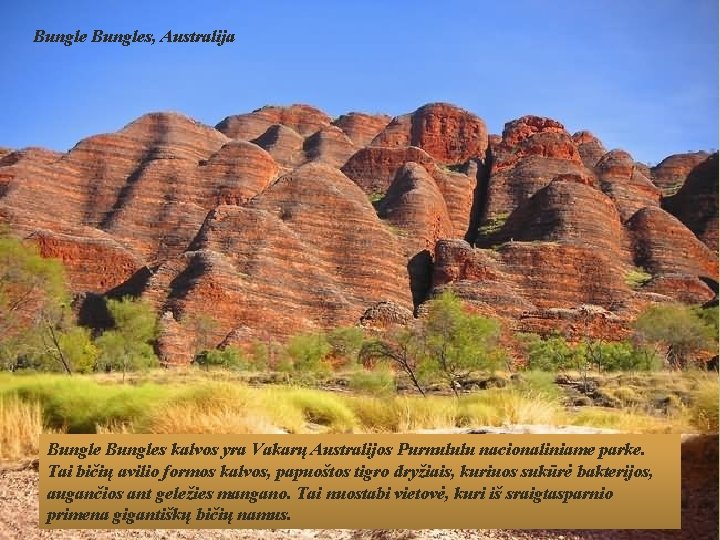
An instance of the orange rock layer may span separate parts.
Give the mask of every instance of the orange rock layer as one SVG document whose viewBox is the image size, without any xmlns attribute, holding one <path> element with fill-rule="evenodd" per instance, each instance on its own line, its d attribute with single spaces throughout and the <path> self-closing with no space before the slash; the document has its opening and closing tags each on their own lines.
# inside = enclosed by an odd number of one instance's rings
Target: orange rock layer
<svg viewBox="0 0 720 540">
<path fill-rule="evenodd" d="M 211 342 L 244 344 L 253 339 L 282 339 L 294 333 L 362 323 L 370 327 L 407 322 L 434 293 L 451 288 L 478 311 L 501 318 L 507 331 L 562 332 L 575 339 L 587 334 L 614 340 L 628 334 L 631 318 L 648 302 L 675 300 L 697 303 L 712 300 L 717 289 L 718 196 L 717 155 L 691 154 L 671 156 L 653 169 L 635 162 L 627 151 L 606 151 L 601 141 L 587 130 L 570 135 L 557 120 L 529 115 L 507 123 L 501 136 L 489 135 L 483 119 L 454 105 L 433 102 L 398 118 L 353 112 L 334 119 L 310 105 L 273 106 L 227 117 L 213 129 L 179 114 L 155 113 L 143 116 L 117 132 L 86 138 L 65 154 L 34 148 L 0 153 L 0 222 L 16 234 L 36 242 L 44 256 L 63 260 L 78 303 L 83 322 L 93 324 L 97 295 L 129 293 L 146 297 L 161 315 L 160 354 L 168 364 L 190 362 L 196 340 L 189 320 L 202 313 L 216 320 Z M 650 277 L 645 284 L 632 283 L 626 276 L 642 268 Z"/>
</svg>

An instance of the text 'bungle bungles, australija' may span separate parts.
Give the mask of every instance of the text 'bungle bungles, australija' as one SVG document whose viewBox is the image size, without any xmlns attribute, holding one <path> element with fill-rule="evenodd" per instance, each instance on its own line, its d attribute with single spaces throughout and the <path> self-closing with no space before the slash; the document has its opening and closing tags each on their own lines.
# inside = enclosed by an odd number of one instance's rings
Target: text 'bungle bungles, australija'
<svg viewBox="0 0 720 540">
<path fill-rule="evenodd" d="M 33 42 L 38 43 L 60 43 L 66 46 L 70 46 L 76 43 L 117 43 L 123 46 L 127 46 L 137 43 L 155 44 L 156 40 L 153 33 L 145 33 L 135 30 L 131 33 L 110 33 L 100 29 L 93 30 L 91 39 L 88 41 L 89 34 L 78 29 L 73 33 L 50 33 L 43 29 L 36 29 Z M 221 46 L 235 41 L 235 34 L 223 29 L 218 29 L 211 32 L 204 32 L 181 33 L 168 30 L 157 42 L 162 43 L 211 43 Z"/>
</svg>

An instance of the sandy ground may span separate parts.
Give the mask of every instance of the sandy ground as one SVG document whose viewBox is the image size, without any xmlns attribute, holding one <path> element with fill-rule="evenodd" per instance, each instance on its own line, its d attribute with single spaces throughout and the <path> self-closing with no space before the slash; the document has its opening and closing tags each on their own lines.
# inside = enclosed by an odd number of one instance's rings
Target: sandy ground
<svg viewBox="0 0 720 540">
<path fill-rule="evenodd" d="M 268 540 L 315 539 L 338 540 L 407 540 L 516 539 L 554 539 L 559 540 L 624 539 L 652 540 L 659 539 L 718 540 L 718 441 L 717 437 L 692 437 L 683 442 L 682 473 L 682 530 L 588 530 L 584 531 L 494 530 L 272 530 L 89 530 L 47 531 L 38 529 L 38 473 L 34 468 L 17 466 L 0 469 L 0 540 L 66 539 L 178 539 L 255 539 Z"/>
</svg>

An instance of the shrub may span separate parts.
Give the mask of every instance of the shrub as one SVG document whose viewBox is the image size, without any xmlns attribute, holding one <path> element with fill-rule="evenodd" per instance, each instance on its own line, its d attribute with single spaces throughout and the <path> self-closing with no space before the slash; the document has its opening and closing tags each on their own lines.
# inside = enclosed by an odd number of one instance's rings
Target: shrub
<svg viewBox="0 0 720 540">
<path fill-rule="evenodd" d="M 700 319 L 709 327 L 713 329 L 713 339 L 716 343 L 718 341 L 719 311 L 719 305 L 703 308 L 701 307 L 694 310 L 696 315 Z"/>
<path fill-rule="evenodd" d="M 509 217 L 510 213 L 501 213 L 494 215 L 496 216 L 487 219 L 485 223 L 478 230 L 479 236 L 489 236 L 501 230 L 507 221 Z"/>
<path fill-rule="evenodd" d="M 495 369 L 502 360 L 502 351 L 496 347 L 500 332 L 500 327 L 497 321 L 465 311 L 462 301 L 450 291 L 446 291 L 428 303 L 428 313 L 422 330 L 421 337 L 426 356 L 423 363 L 424 367 L 436 370 L 457 394 L 458 382 L 469 375 L 472 371 Z"/>
<path fill-rule="evenodd" d="M 576 369 L 583 362 L 584 352 L 579 347 L 570 345 L 562 336 L 556 335 L 551 335 L 545 339 L 533 334 L 525 334 L 520 337 L 525 349 L 527 357 L 527 368 L 530 370 L 551 371 L 550 372 Z"/>
<path fill-rule="evenodd" d="M 536 394 L 548 399 L 560 399 L 562 392 L 555 382 L 555 375 L 547 371 L 533 371 L 529 370 L 521 373 L 517 385 L 519 391 L 526 394 Z"/>
<path fill-rule="evenodd" d="M 55 332 L 52 345 L 43 350 L 21 356 L 15 363 L 15 369 L 27 368 L 39 371 L 66 371 L 68 367 L 71 372 L 84 374 L 92 372 L 95 368 L 99 353 L 98 349 L 92 340 L 90 330 L 74 325 L 68 325 L 67 329 Z M 63 361 L 58 361 L 60 356 Z"/>
<path fill-rule="evenodd" d="M 635 405 L 639 405 L 643 400 L 642 396 L 638 394 L 634 388 L 627 386 L 621 386 L 613 390 L 612 394 L 616 399 L 620 401 L 623 407 L 626 407 Z"/>
<path fill-rule="evenodd" d="M 557 424 L 562 422 L 564 414 L 558 400 L 538 393 L 522 391 L 517 389 L 493 389 L 485 392 L 463 397 L 459 403 L 461 417 L 464 425 L 538 424 Z"/>
<path fill-rule="evenodd" d="M 335 329 L 329 333 L 327 339 L 331 347 L 331 351 L 333 358 L 337 364 L 345 366 L 356 364 L 358 360 L 358 356 L 364 341 L 364 334 L 361 329 L 354 327 L 344 327 Z"/>
<path fill-rule="evenodd" d="M 356 420 L 350 408 L 346 405 L 341 397 L 331 393 L 304 389 L 287 389 L 285 397 L 296 407 L 300 409 L 306 421 L 310 423 L 325 426 L 332 432 L 352 432 L 356 424 Z"/>
<path fill-rule="evenodd" d="M 266 370 L 269 366 L 269 346 L 265 343 L 258 341 L 256 341 L 251 344 L 249 353 L 248 362 L 249 368 L 259 371 Z"/>
<path fill-rule="evenodd" d="M 626 342 L 596 342 L 589 344 L 589 352 L 591 356 L 591 362 L 600 369 L 607 371 L 653 371 L 659 369 L 662 364 L 662 360 L 653 349 Z"/>
<path fill-rule="evenodd" d="M 259 393 L 241 385 L 222 383 L 206 383 L 199 386 L 194 386 L 181 393 L 174 399 L 154 409 L 147 420 L 138 425 L 142 430 L 153 433 L 190 433 L 235 434 L 276 432 L 277 428 L 264 408 Z"/>
<path fill-rule="evenodd" d="M 643 340 L 665 348 L 667 361 L 673 368 L 683 368 L 687 366 L 688 357 L 698 351 L 708 349 L 712 350 L 716 348 L 715 327 L 693 309 L 681 304 L 652 305 L 639 315 L 634 324 L 639 338 Z"/>
<path fill-rule="evenodd" d="M 5 339 L 20 335 L 31 340 L 37 332 L 45 330 L 49 322 L 53 325 L 58 322 L 57 316 L 64 315 L 69 304 L 69 295 L 65 285 L 64 266 L 57 260 L 43 258 L 36 246 L 23 243 L 20 239 L 10 235 L 3 227 L 0 231 L 0 348 L 6 347 Z M 31 320 L 21 315 L 24 309 L 39 315 Z"/>
<path fill-rule="evenodd" d="M 640 267 L 634 267 L 625 274 L 624 280 L 626 284 L 630 287 L 637 290 L 652 280 L 652 274 L 648 272 L 644 269 Z"/>
<path fill-rule="evenodd" d="M 354 372 L 351 376 L 349 384 L 351 389 L 357 392 L 378 395 L 387 395 L 395 392 L 395 380 L 393 372 L 387 365 L 380 364 L 371 370 L 361 370 Z"/>
<path fill-rule="evenodd" d="M 68 384 L 67 379 L 54 375 L 47 375 L 18 376 L 5 385 L 0 385 L 0 394 L 15 395 L 27 402 L 38 402 L 42 408 L 44 421 L 48 427 L 74 433 L 95 433 L 97 425 L 128 424 L 143 418 L 155 407 L 178 393 L 177 387 L 166 385 L 146 384 L 137 386 L 131 385 L 102 385 L 86 376 L 73 377 L 72 384 Z"/>
<path fill-rule="evenodd" d="M 61 348 L 68 361 L 73 367 L 74 371 L 80 373 L 89 373 L 94 370 L 99 353 L 98 349 L 92 341 L 90 330 L 80 327 L 76 327 L 60 335 L 59 342 Z"/>
<path fill-rule="evenodd" d="M 246 369 L 248 366 L 248 362 L 243 352 L 235 346 L 229 346 L 224 349 L 214 349 L 200 353 L 196 358 L 196 362 L 200 365 L 204 365 L 208 370 L 211 366 L 220 367 L 228 369 Z"/>
<path fill-rule="evenodd" d="M 358 423 L 358 427 L 364 431 L 373 432 L 397 432 L 399 429 L 398 421 L 399 423 L 398 413 L 395 400 L 389 397 L 347 396 L 346 403 L 352 411 Z"/>
<path fill-rule="evenodd" d="M 156 315 L 150 306 L 142 300 L 137 300 L 127 297 L 120 300 L 109 300 L 107 305 L 114 322 L 114 328 L 105 332 L 95 341 L 101 353 L 98 360 L 98 367 L 110 370 L 121 370 L 124 382 L 126 371 L 132 371 L 157 365 L 158 361 L 151 344 L 155 337 L 157 329 Z"/>
<path fill-rule="evenodd" d="M 383 199 L 384 195 L 382 192 L 374 192 L 368 195 L 368 200 L 372 203 L 376 203 Z"/>
<path fill-rule="evenodd" d="M 320 333 L 313 334 L 303 334 L 297 335 L 291 338 L 287 346 L 287 353 L 290 360 L 292 368 L 298 372 L 316 375 L 325 375 L 329 374 L 331 370 L 327 358 L 332 349 L 324 334 Z"/>
<path fill-rule="evenodd" d="M 426 383 L 442 380 L 458 395 L 457 388 L 473 371 L 493 369 L 505 359 L 505 352 L 497 346 L 500 330 L 498 322 L 466 311 L 462 301 L 449 290 L 427 303 L 427 317 L 413 325 L 388 333 L 385 338 L 364 342 L 360 355 L 364 364 L 379 360 L 388 361 L 409 377 L 413 385 L 424 396 Z"/>
</svg>

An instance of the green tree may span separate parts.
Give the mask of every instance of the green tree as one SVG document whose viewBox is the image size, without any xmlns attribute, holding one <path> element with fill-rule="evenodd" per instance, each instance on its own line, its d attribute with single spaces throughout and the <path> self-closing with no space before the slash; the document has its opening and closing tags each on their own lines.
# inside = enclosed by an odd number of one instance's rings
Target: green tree
<svg viewBox="0 0 720 540">
<path fill-rule="evenodd" d="M 292 367 L 296 370 L 302 372 L 319 375 L 327 375 L 330 371 L 330 365 L 327 360 L 328 356 L 332 349 L 330 344 L 323 333 L 307 333 L 297 335 L 291 338 L 287 345 L 286 351 L 292 363 Z"/>
<path fill-rule="evenodd" d="M 500 327 L 497 321 L 464 311 L 463 303 L 452 293 L 448 291 L 429 302 L 427 319 L 425 320 L 423 336 L 425 349 L 429 362 L 425 362 L 426 366 L 436 367 L 441 375 L 448 383 L 456 395 L 458 383 L 473 371 L 480 370 L 494 369 L 498 366 L 501 356 L 497 345 L 500 334 Z"/>
<path fill-rule="evenodd" d="M 596 341 L 591 344 L 593 352 L 593 364 L 597 367 L 599 371 L 603 370 L 608 371 L 649 371 L 657 369 L 661 363 L 661 359 L 657 355 L 655 351 L 650 348 L 628 342 L 606 342 Z"/>
<path fill-rule="evenodd" d="M 359 355 L 360 361 L 367 367 L 372 367 L 379 361 L 388 361 L 402 372 L 407 375 L 416 389 L 421 395 L 426 396 L 426 391 L 419 372 L 424 357 L 422 347 L 421 333 L 418 325 L 410 327 L 397 329 L 389 333 L 384 337 L 366 341 L 361 348 Z"/>
<path fill-rule="evenodd" d="M 69 374 L 76 368 L 81 371 L 87 370 L 87 363 L 92 362 L 87 355 L 79 354 L 76 346 L 85 334 L 74 323 L 70 307 L 70 296 L 66 286 L 63 266 L 59 261 L 42 257 L 35 245 L 25 243 L 3 231 L 0 235 L 0 360 L 6 368 L 15 369 L 20 365 L 20 359 L 29 367 L 51 369 L 58 367 Z"/>
<path fill-rule="evenodd" d="M 155 314 L 150 306 L 143 301 L 127 297 L 121 300 L 109 300 L 107 304 L 114 323 L 113 329 L 104 332 L 96 341 L 100 353 L 98 365 L 111 370 L 121 370 L 124 382 L 127 371 L 142 369 L 156 365 L 158 361 L 153 349 L 152 343 L 156 336 L 157 322 Z"/>
<path fill-rule="evenodd" d="M 327 339 L 331 347 L 331 355 L 343 365 L 351 365 L 356 363 L 365 338 L 363 331 L 356 327 L 342 327 L 333 330 L 329 333 Z"/>
<path fill-rule="evenodd" d="M 713 328 L 713 339 L 716 343 L 719 338 L 719 306 L 717 305 L 707 307 L 701 307 L 694 310 L 697 316 L 710 327 Z"/>
<path fill-rule="evenodd" d="M 99 353 L 98 349 L 92 340 L 90 330 L 85 328 L 75 326 L 59 335 L 59 344 L 64 356 L 75 372 L 82 373 L 89 373 L 94 370 Z"/>
<path fill-rule="evenodd" d="M 61 320 L 40 329 L 35 337 L 34 343 L 24 341 L 23 367 L 45 371 L 56 371 L 61 370 L 67 373 L 91 373 L 95 368 L 99 352 L 92 339 L 90 330 L 76 325 L 68 315 Z"/>
<path fill-rule="evenodd" d="M 248 363 L 243 352 L 235 346 L 228 346 L 223 349 L 217 349 L 205 350 L 196 356 L 196 361 L 201 365 L 205 365 L 209 371 L 211 366 L 229 369 L 243 369 L 247 367 Z"/>
<path fill-rule="evenodd" d="M 63 268 L 60 262 L 56 260 L 43 258 L 36 247 L 25 243 L 3 232 L 0 236 L 0 336 L 6 337 L 27 331 L 28 327 L 39 322 L 39 314 L 53 311 L 57 308 L 69 304 L 69 296 L 66 289 Z"/>
<path fill-rule="evenodd" d="M 499 324 L 494 320 L 466 312 L 463 304 L 452 292 L 446 292 L 428 303 L 427 317 L 413 326 L 388 333 L 385 337 L 367 342 L 362 347 L 360 356 L 364 363 L 376 360 L 388 360 L 408 376 L 417 390 L 425 396 L 425 384 L 434 378 L 440 377 L 447 382 L 457 396 L 459 383 L 473 371 L 495 369 L 504 359 L 504 352 L 497 345 L 500 334 Z"/>
<path fill-rule="evenodd" d="M 641 342 L 647 342 L 654 345 L 660 350 L 664 350 L 664 357 L 668 365 L 675 369 L 682 369 L 686 367 L 689 356 L 701 350 L 708 350 L 716 348 L 716 331 L 712 324 L 708 322 L 693 309 L 681 304 L 660 304 L 648 307 L 639 315 L 634 324 L 635 329 Z"/>
<path fill-rule="evenodd" d="M 526 352 L 528 369 L 553 372 L 570 370 L 579 368 L 581 362 L 580 357 L 584 351 L 580 351 L 575 347 L 570 345 L 561 335 L 553 334 L 543 339 L 539 336 L 535 334 L 524 334 L 520 336 Z"/>
</svg>

